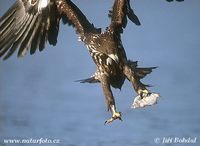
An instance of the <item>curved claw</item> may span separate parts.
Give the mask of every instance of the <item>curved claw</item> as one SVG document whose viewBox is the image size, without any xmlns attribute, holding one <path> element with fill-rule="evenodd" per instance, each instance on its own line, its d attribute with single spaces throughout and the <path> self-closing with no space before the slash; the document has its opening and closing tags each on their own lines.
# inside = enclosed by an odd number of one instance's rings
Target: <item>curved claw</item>
<svg viewBox="0 0 200 146">
<path fill-rule="evenodd" d="M 107 124 L 112 123 L 114 120 L 119 119 L 121 121 L 122 121 L 121 114 L 121 112 L 115 112 L 110 119 L 109 119 L 105 121 L 104 125 Z"/>
<path fill-rule="evenodd" d="M 142 99 L 145 97 L 150 96 L 151 92 L 150 92 L 146 89 L 142 90 L 141 88 L 138 92 L 138 93 Z"/>
</svg>

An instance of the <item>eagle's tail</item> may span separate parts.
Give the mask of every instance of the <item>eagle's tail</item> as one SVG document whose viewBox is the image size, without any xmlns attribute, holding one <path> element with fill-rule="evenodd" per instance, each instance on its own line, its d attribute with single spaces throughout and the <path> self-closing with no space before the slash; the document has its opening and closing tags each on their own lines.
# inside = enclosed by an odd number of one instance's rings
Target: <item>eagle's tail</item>
<svg viewBox="0 0 200 146">
<path fill-rule="evenodd" d="M 151 73 L 153 69 L 158 68 L 156 67 L 149 67 L 145 68 L 136 68 L 135 71 L 136 74 L 139 79 L 141 79 L 145 77 L 147 75 Z"/>
<path fill-rule="evenodd" d="M 137 62 L 134 62 L 130 60 L 128 60 L 125 65 L 124 67 L 124 71 L 123 71 L 129 81 L 133 83 L 132 84 L 136 92 L 139 94 L 142 92 L 140 91 L 148 91 L 146 87 L 150 87 L 150 85 L 142 83 L 141 80 L 141 79 L 145 77 L 146 75 L 151 73 L 153 69 L 157 68 L 156 67 L 152 67 L 140 68 L 137 67 Z"/>
<path fill-rule="evenodd" d="M 144 78 L 144 77 L 152 72 L 152 70 L 158 68 L 156 67 L 152 67 L 138 68 L 137 65 L 137 61 L 133 62 L 135 61 L 128 60 L 127 64 L 132 70 L 135 74 L 136 78 L 140 79 Z"/>
<path fill-rule="evenodd" d="M 92 76 L 92 77 L 84 79 L 78 80 L 77 81 L 77 82 L 84 83 L 98 83 L 100 81 L 94 77 L 96 76 Z"/>
</svg>

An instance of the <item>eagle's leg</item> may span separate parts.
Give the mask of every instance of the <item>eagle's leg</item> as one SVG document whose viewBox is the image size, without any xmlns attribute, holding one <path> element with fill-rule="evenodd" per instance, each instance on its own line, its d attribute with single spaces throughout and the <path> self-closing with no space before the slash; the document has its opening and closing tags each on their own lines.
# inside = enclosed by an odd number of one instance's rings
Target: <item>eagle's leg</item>
<svg viewBox="0 0 200 146">
<path fill-rule="evenodd" d="M 121 117 L 121 113 L 119 112 L 117 112 L 115 104 L 115 101 L 111 90 L 110 85 L 109 77 L 107 75 L 103 74 L 101 77 L 101 83 L 103 90 L 103 91 L 106 101 L 108 109 L 109 110 L 111 111 L 112 115 L 113 116 L 109 119 L 105 121 L 105 124 L 110 123 L 115 120 L 117 119 L 122 120 Z"/>
<path fill-rule="evenodd" d="M 146 87 L 147 86 L 143 84 L 131 68 L 131 66 L 130 68 L 127 64 L 126 66 L 125 64 L 124 69 L 123 71 L 128 80 L 132 83 L 134 89 L 138 94 L 139 96 L 140 94 L 141 98 L 149 96 L 151 93 Z"/>
</svg>

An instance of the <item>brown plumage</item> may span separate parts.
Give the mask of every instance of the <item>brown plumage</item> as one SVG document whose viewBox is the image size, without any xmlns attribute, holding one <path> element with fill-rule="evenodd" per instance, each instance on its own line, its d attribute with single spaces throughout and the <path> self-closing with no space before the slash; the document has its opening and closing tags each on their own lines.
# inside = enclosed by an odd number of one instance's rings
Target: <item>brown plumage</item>
<svg viewBox="0 0 200 146">
<path fill-rule="evenodd" d="M 95 74 L 90 78 L 85 79 L 79 81 L 82 83 L 88 82 L 91 83 L 95 83 L 100 82 L 105 96 L 108 109 L 112 112 L 112 117 L 104 123 L 110 123 L 116 119 L 121 119 L 121 113 L 116 110 L 115 100 L 110 86 L 121 89 L 121 88 L 126 78 L 132 83 L 135 90 L 141 97 L 147 96 L 151 94 L 147 89 L 148 85 L 143 84 L 140 79 L 144 78 L 147 74 L 151 73 L 155 67 L 143 68 L 137 68 L 137 62 L 135 62 L 128 60 L 124 49 L 121 40 L 121 33 L 123 32 L 123 28 L 125 28 L 127 24 L 127 18 L 137 25 L 140 25 L 140 21 L 131 8 L 129 0 L 115 0 L 112 11 L 109 11 L 109 17 L 111 17 L 111 22 L 106 31 L 101 33 L 97 33 L 87 32 L 82 40 L 86 45 L 97 67 Z"/>
<path fill-rule="evenodd" d="M 74 26 L 77 30 L 77 31 L 81 37 L 85 31 L 91 30 L 95 31 L 99 31 L 99 29 L 95 29 L 93 25 L 88 22 L 86 18 L 76 6 L 69 0 L 17 0 L 13 5 L 0 19 L 0 57 L 4 57 L 4 60 L 8 58 L 18 49 L 18 56 L 24 56 L 30 50 L 30 54 L 34 54 L 38 48 L 41 52 L 45 47 L 47 41 L 52 45 L 56 45 L 57 41 L 57 38 L 59 30 L 59 23 L 62 18 L 64 22 Z"/>
</svg>

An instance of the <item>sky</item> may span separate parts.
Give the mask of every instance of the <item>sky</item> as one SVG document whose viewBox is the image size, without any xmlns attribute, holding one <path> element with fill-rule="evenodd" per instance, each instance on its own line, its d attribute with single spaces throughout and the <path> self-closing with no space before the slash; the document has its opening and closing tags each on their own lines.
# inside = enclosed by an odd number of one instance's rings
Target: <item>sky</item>
<svg viewBox="0 0 200 146">
<path fill-rule="evenodd" d="M 126 80 L 121 92 L 113 89 L 118 109 L 122 112 L 124 120 L 122 123 L 116 121 L 112 126 L 105 126 L 101 123 L 111 115 L 106 110 L 103 94 L 99 84 L 80 84 L 74 81 L 88 77 L 93 74 L 96 68 L 86 48 L 83 43 L 77 41 L 77 36 L 73 28 L 66 25 L 60 25 L 60 31 L 57 44 L 54 48 L 48 44 L 43 52 L 38 52 L 32 56 L 27 54 L 24 58 L 17 58 L 16 53 L 9 59 L 5 61 L 0 60 L 0 137 L 6 138 L 20 137 L 56 137 L 61 139 L 64 144 L 73 145 L 87 145 L 91 143 L 97 145 L 154 145 L 153 138 L 161 136 L 188 136 L 200 138 L 200 130 L 198 124 L 200 119 L 197 115 L 200 109 L 199 105 L 200 97 L 198 92 L 200 88 L 200 80 L 199 76 L 200 72 L 200 28 L 200 0 L 186 0 L 183 2 L 177 2 L 169 3 L 163 0 L 131 0 L 131 5 L 141 22 L 142 26 L 136 26 L 129 22 L 122 36 L 122 42 L 126 51 L 128 58 L 138 62 L 140 66 L 146 67 L 151 66 L 157 66 L 159 67 L 142 81 L 154 85 L 150 90 L 161 94 L 161 98 L 156 106 L 135 111 L 130 108 L 133 98 L 136 94 L 133 89 L 130 83 Z M 113 0 L 72 0 L 95 26 L 105 28 L 109 25 L 110 21 L 107 15 L 109 10 L 112 8 Z M 11 6 L 14 1 L 0 0 L 0 17 Z M 79 136 L 79 140 L 75 139 Z"/>
</svg>

